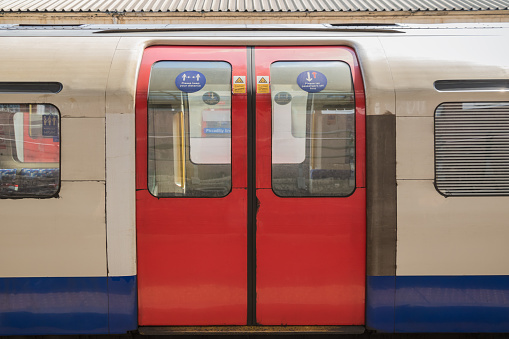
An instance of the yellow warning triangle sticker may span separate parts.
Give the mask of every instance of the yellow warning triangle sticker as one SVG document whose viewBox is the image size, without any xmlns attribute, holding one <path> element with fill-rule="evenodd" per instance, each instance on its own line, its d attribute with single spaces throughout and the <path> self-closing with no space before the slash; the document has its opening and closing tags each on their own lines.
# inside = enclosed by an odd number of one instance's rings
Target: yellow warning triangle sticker
<svg viewBox="0 0 509 339">
<path fill-rule="evenodd" d="M 261 79 L 260 77 L 259 83 L 267 83 L 267 82 L 263 76 Z"/>
<path fill-rule="evenodd" d="M 238 77 L 235 82 L 236 83 L 244 83 L 241 77 Z"/>
</svg>

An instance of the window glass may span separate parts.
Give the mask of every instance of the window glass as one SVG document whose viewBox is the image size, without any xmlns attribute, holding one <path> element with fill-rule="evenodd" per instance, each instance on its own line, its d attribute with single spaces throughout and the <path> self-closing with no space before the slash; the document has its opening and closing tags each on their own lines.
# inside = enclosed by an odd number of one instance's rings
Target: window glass
<svg viewBox="0 0 509 339">
<path fill-rule="evenodd" d="M 152 66 L 148 97 L 148 186 L 150 193 L 157 197 L 224 197 L 231 191 L 231 65 L 225 62 L 207 62 L 161 61 Z"/>
<path fill-rule="evenodd" d="M 272 102 L 272 188 L 277 195 L 290 197 L 309 196 L 346 196 L 351 194 L 355 188 L 355 104 L 351 72 L 348 64 L 337 61 L 324 61 L 320 62 L 275 62 L 270 67 Z"/>
<path fill-rule="evenodd" d="M 60 114 L 55 106 L 44 104 L 0 104 L 0 197 L 52 197 L 59 191 L 60 169 Z"/>
<path fill-rule="evenodd" d="M 438 106 L 435 112 L 435 184 L 438 191 L 446 196 L 485 196 L 509 195 L 509 102 L 461 102 L 459 103 L 444 103 Z"/>
</svg>

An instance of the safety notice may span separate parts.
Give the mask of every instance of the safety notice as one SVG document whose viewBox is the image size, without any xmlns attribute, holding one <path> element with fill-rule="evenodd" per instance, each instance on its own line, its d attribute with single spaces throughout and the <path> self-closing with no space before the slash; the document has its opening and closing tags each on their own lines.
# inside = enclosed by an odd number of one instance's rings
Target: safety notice
<svg viewBox="0 0 509 339">
<path fill-rule="evenodd" d="M 257 76 L 257 93 L 270 93 L 269 76 Z"/>
<path fill-rule="evenodd" d="M 233 76 L 232 93 L 235 94 L 242 94 L 246 93 L 246 76 Z"/>
</svg>

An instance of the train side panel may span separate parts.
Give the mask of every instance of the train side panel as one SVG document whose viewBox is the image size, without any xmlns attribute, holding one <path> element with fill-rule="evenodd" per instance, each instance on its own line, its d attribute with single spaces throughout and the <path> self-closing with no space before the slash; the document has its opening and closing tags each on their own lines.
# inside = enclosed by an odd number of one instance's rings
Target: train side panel
<svg viewBox="0 0 509 339">
<path fill-rule="evenodd" d="M 1 335 L 30 334 L 66 334 L 122 332 L 136 328 L 135 320 L 130 322 L 122 321 L 121 329 L 110 329 L 117 313 L 135 319 L 134 272 L 128 270 L 112 271 L 107 263 L 106 210 L 105 136 L 106 106 L 105 95 L 110 67 L 119 38 L 12 38 L 1 39 L 2 53 L 2 81 L 19 82 L 58 82 L 64 85 L 60 93 L 1 93 L 0 100 L 2 105 L 53 105 L 60 113 L 61 149 L 60 168 L 61 181 L 59 193 L 54 197 L 44 198 L 1 199 L 0 210 L 2 217 L 0 255 L 1 259 L 0 298 L 1 311 L 0 330 Z M 128 263 L 133 267 L 132 256 Z"/>
<path fill-rule="evenodd" d="M 367 235 L 366 328 L 381 332 L 509 332 L 509 275 L 507 238 L 509 213 L 507 196 L 446 196 L 436 188 L 435 135 L 437 108 L 447 102 L 469 107 L 484 103 L 509 102 L 508 91 L 483 89 L 446 91 L 435 90 L 434 82 L 440 80 L 509 80 L 508 35 L 503 29 L 488 28 L 460 30 L 410 29 L 403 33 L 334 36 L 317 32 L 300 35 L 293 32 L 284 37 L 237 32 L 231 36 L 201 32 L 180 32 L 171 37 L 121 36 L 53 37 L 1 37 L 0 71 L 4 82 L 59 82 L 64 86 L 60 93 L 0 93 L 0 115 L 3 105 L 53 105 L 60 113 L 60 132 L 61 152 L 59 170 L 61 180 L 58 195 L 48 198 L 0 199 L 0 335 L 88 334 L 125 333 L 138 327 L 137 304 L 135 186 L 135 94 L 139 66 L 144 48 L 155 45 L 245 45 L 328 45 L 349 46 L 355 50 L 361 67 L 366 97 Z M 15 163 L 14 155 L 3 152 L 0 144 L 0 164 Z"/>
<path fill-rule="evenodd" d="M 507 90 L 472 88 L 467 90 L 441 91 L 434 88 L 434 81 L 441 80 L 509 79 L 507 33 L 497 37 L 491 29 L 474 36 L 448 36 L 447 31 L 441 37 L 418 33 L 410 39 L 381 38 L 392 71 L 397 99 L 396 115 L 397 237 L 397 270 L 395 280 L 395 332 L 509 332 L 508 304 L 509 296 L 509 271 L 507 263 L 509 249 L 505 241 L 509 235 L 507 226 L 509 197 L 505 196 L 467 196 L 446 196 L 436 188 L 435 122 L 437 107 L 444 103 L 458 103 L 458 107 L 470 107 L 480 103 L 508 102 L 509 98 Z M 458 154 L 449 152 L 443 162 L 456 161 Z M 453 122 L 448 131 L 459 131 L 458 123 Z M 488 127 L 477 125 L 478 131 L 484 131 Z"/>
</svg>

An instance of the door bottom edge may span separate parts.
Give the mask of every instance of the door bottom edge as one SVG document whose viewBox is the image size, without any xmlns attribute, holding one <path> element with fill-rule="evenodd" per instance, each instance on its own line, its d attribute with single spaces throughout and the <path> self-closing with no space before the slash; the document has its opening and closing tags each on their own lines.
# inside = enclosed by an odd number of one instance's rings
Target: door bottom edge
<svg viewBox="0 0 509 339">
<path fill-rule="evenodd" d="M 204 335 L 231 335 L 254 334 L 297 334 L 301 333 L 306 334 L 361 334 L 365 332 L 365 327 L 356 325 L 334 326 L 310 325 L 267 326 L 244 326 L 239 326 L 143 326 L 138 329 L 139 333 L 143 335 L 191 335 L 195 334 Z"/>
</svg>

